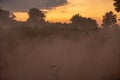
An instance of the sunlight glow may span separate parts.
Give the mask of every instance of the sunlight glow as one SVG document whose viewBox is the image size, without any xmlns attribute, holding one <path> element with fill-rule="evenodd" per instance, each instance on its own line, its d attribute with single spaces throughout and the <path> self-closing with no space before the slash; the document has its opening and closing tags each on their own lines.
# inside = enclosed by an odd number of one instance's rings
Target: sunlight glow
<svg viewBox="0 0 120 80">
<path fill-rule="evenodd" d="M 21 21 L 26 21 L 28 18 L 29 17 L 27 13 L 25 12 L 14 12 L 15 17 L 16 15 L 16 20 Z"/>
<path fill-rule="evenodd" d="M 99 24 L 102 22 L 102 17 L 105 13 L 109 11 L 112 11 L 119 16 L 117 17 L 120 18 L 120 13 L 118 13 L 114 10 L 113 1 L 114 0 L 91 0 L 93 1 L 89 0 L 78 0 L 80 1 L 76 0 L 68 0 L 69 2 L 69 4 L 62 6 L 54 8 L 51 10 L 46 10 L 48 11 L 46 15 L 47 15 L 46 20 L 53 22 L 70 22 L 69 20 L 73 15 L 78 13 L 83 16 L 86 17 L 90 17 L 97 20 Z M 25 21 L 28 17 L 27 13 L 17 12 L 18 13 L 13 13 L 17 16 L 16 19 L 19 20 Z"/>
</svg>

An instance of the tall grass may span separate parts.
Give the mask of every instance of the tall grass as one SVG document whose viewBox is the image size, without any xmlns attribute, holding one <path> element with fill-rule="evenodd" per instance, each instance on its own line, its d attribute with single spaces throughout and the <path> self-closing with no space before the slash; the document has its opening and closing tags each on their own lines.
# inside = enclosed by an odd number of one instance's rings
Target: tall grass
<svg viewBox="0 0 120 80">
<path fill-rule="evenodd" d="M 115 29 L 116 28 L 100 29 L 77 29 L 69 26 L 59 27 L 51 25 L 44 26 L 44 24 L 42 28 L 38 27 L 30 27 L 26 25 L 23 26 L 13 27 L 7 29 L 1 28 L 0 31 L 0 80 L 119 80 L 120 78 L 120 47 L 119 43 L 120 41 L 120 30 L 119 28 Z"/>
</svg>

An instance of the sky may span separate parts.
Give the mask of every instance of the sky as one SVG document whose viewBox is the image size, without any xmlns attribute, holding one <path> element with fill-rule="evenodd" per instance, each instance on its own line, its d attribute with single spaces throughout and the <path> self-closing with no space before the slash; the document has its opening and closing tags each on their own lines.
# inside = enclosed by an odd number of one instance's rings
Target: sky
<svg viewBox="0 0 120 80">
<path fill-rule="evenodd" d="M 120 17 L 120 13 L 118 13 L 114 10 L 113 1 L 114 0 L 10 0 L 12 1 L 8 0 L 1 0 L 0 3 L 0 4 L 4 6 L 2 7 L 11 11 L 16 15 L 16 19 L 22 21 L 23 21 L 27 20 L 28 16 L 27 11 L 28 13 L 29 8 L 36 7 L 40 9 L 42 9 L 46 11 L 47 11 L 46 16 L 46 20 L 53 22 L 71 22 L 69 21 L 72 16 L 78 13 L 82 16 L 85 17 L 90 17 L 97 20 L 98 23 L 101 24 L 102 20 L 103 17 L 101 16 L 104 16 L 106 12 L 111 11 L 113 11 L 118 17 L 119 19 Z M 120 23 L 120 21 L 117 22 Z"/>
</svg>

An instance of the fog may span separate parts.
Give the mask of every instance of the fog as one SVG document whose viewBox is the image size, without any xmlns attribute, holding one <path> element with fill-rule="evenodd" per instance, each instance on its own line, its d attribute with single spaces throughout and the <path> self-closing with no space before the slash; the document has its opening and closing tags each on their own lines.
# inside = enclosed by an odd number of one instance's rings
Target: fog
<svg viewBox="0 0 120 80">
<path fill-rule="evenodd" d="M 112 28 L 104 29 L 92 30 L 88 31 L 86 30 L 84 31 L 76 30 L 69 28 L 64 28 L 60 29 L 56 28 L 46 28 L 38 29 L 19 27 L 17 27 L 12 28 L 8 28 L 0 29 L 0 80 L 119 80 L 120 78 L 120 47 L 119 43 L 120 39 L 120 29 Z"/>
</svg>

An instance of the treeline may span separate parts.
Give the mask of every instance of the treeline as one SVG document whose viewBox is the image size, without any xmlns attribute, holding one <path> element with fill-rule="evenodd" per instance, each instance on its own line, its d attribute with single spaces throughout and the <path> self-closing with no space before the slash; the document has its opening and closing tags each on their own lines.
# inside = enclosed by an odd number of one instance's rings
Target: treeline
<svg viewBox="0 0 120 80">
<path fill-rule="evenodd" d="M 43 11 L 36 8 L 31 8 L 28 13 L 29 17 L 26 22 L 24 22 L 16 21 L 15 18 L 16 17 L 13 13 L 8 11 L 1 8 L 0 9 L 0 23 L 1 27 L 12 26 L 28 26 L 33 28 L 36 27 L 42 28 L 43 27 L 47 27 L 45 26 L 50 27 L 48 26 L 64 27 L 64 26 L 71 27 L 77 29 L 86 29 L 84 28 L 91 29 L 96 29 L 98 28 L 98 24 L 96 20 L 91 18 L 84 17 L 79 14 L 77 14 L 73 15 L 71 19 L 70 18 L 70 23 L 61 23 L 55 22 L 57 23 L 52 23 L 48 21 L 45 20 L 46 16 L 46 13 Z M 102 28 L 109 27 L 118 27 L 119 25 L 117 23 L 117 15 L 116 15 L 111 11 L 108 12 L 107 11 L 103 17 Z M 115 1 L 114 6 L 115 6 L 115 10 L 118 12 L 120 12 L 120 1 L 118 0 L 113 0 Z"/>
</svg>

